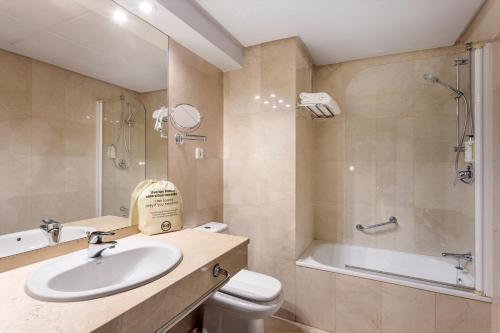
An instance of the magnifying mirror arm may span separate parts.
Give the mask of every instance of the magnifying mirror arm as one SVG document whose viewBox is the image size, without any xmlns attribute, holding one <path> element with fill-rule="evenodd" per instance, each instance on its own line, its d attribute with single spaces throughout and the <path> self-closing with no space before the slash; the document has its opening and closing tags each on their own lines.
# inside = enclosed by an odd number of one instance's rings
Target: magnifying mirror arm
<svg viewBox="0 0 500 333">
<path fill-rule="evenodd" d="M 193 141 L 201 141 L 205 142 L 207 141 L 207 137 L 202 135 L 194 135 L 187 133 L 176 133 L 175 138 L 175 142 L 179 145 L 183 145 L 186 140 Z"/>
</svg>

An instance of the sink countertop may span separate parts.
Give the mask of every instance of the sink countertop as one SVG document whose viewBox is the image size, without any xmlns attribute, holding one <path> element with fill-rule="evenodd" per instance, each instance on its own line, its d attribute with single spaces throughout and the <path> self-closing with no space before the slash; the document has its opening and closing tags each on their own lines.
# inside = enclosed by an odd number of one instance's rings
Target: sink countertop
<svg viewBox="0 0 500 333">
<path fill-rule="evenodd" d="M 29 274 L 36 268 L 47 261 L 44 261 L 15 269 L 0 274 L 0 311 L 1 315 L 0 332 L 71 332 L 112 331 L 123 332 L 140 330 L 146 332 L 159 327 L 152 327 L 153 315 L 157 319 L 159 306 L 166 306 L 164 323 L 179 311 L 168 312 L 172 307 L 172 303 L 189 305 L 191 301 L 186 296 L 183 300 L 183 291 L 192 293 L 202 285 L 197 279 L 206 279 L 208 265 L 229 253 L 245 249 L 248 242 L 247 238 L 222 234 L 216 234 L 190 229 L 185 229 L 180 231 L 152 236 L 138 234 L 123 239 L 151 239 L 168 242 L 179 247 L 183 253 L 183 260 L 172 272 L 148 284 L 128 291 L 105 297 L 86 301 L 61 303 L 37 301 L 24 293 L 25 282 Z M 161 294 L 170 289 L 174 290 L 169 294 Z M 206 290 L 199 289 L 199 297 Z M 161 303 L 149 308 L 154 302 Z M 236 269 L 242 268 L 239 262 Z M 209 281 L 202 280 L 208 285 Z"/>
<path fill-rule="evenodd" d="M 70 222 L 63 223 L 63 226 L 83 226 L 95 228 L 96 230 L 103 231 L 109 231 L 116 230 L 130 226 L 129 219 L 125 217 L 121 217 L 109 215 L 104 216 L 87 219 Z"/>
</svg>

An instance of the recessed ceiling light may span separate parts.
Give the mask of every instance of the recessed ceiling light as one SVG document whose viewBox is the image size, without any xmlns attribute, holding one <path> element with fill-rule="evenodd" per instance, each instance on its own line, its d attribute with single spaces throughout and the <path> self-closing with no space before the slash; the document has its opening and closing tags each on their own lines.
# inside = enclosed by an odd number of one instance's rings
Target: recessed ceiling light
<svg viewBox="0 0 500 333">
<path fill-rule="evenodd" d="M 254 98 L 254 99 L 259 100 L 261 97 L 258 95 L 257 94 Z"/>
<path fill-rule="evenodd" d="M 278 107 L 275 105 L 273 105 L 272 108 L 275 109 Z"/>
<path fill-rule="evenodd" d="M 269 101 L 265 100 L 267 101 L 262 102 L 265 104 L 269 104 Z"/>
<path fill-rule="evenodd" d="M 123 23 L 127 21 L 127 15 L 121 10 L 116 10 L 113 14 L 113 20 L 117 23 Z"/>
<path fill-rule="evenodd" d="M 272 98 L 275 98 L 277 96 L 274 94 L 270 94 L 271 99 Z"/>
<path fill-rule="evenodd" d="M 283 99 L 279 99 L 278 102 L 279 104 L 280 102 L 280 104 L 284 102 L 284 100 Z"/>
<path fill-rule="evenodd" d="M 143 12 L 148 14 L 152 13 L 153 9 L 153 6 L 150 2 L 146 1 L 141 1 L 139 5 L 139 9 Z"/>
<path fill-rule="evenodd" d="M 286 104 L 285 106 L 286 108 L 290 108 L 291 105 L 290 104 Z"/>
</svg>

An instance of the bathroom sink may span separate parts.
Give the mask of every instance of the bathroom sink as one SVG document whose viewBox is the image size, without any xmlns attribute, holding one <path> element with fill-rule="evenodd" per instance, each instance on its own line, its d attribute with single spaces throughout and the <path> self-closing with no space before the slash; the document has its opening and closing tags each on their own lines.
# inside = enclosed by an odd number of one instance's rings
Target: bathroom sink
<svg viewBox="0 0 500 333">
<path fill-rule="evenodd" d="M 118 242 L 115 248 L 108 249 L 102 253 L 102 256 L 95 258 L 88 258 L 86 249 L 56 258 L 48 262 L 31 273 L 26 282 L 25 289 L 26 293 L 34 298 L 45 301 L 67 302 L 94 299 L 118 293 L 146 284 L 166 274 L 178 264 L 182 257 L 181 250 L 175 246 L 164 242 L 141 240 L 126 240 Z"/>
<path fill-rule="evenodd" d="M 41 248 L 49 246 L 49 240 L 46 232 L 38 228 L 9 234 L 1 235 L 0 238 L 0 257 L 8 256 Z M 87 237 L 85 233 L 95 231 L 95 228 L 76 226 L 66 226 L 62 228 L 61 236 L 59 242 L 60 243 L 78 239 Z"/>
</svg>

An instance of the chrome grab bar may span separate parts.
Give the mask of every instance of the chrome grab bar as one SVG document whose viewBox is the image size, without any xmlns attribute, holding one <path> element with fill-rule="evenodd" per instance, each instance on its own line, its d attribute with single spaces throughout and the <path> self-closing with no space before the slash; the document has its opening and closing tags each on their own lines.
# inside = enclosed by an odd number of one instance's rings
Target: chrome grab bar
<svg viewBox="0 0 500 333">
<path fill-rule="evenodd" d="M 459 259 L 463 259 L 470 262 L 474 259 L 473 258 L 471 253 L 470 251 L 466 253 L 457 253 L 443 252 L 442 255 L 444 257 L 453 257 Z"/>
<path fill-rule="evenodd" d="M 381 223 L 365 226 L 358 224 L 356 225 L 356 229 L 360 231 L 381 227 L 386 225 L 393 224 L 397 225 L 398 223 L 397 219 L 395 216 L 391 216 L 388 221 Z"/>
<path fill-rule="evenodd" d="M 221 267 L 217 263 L 212 270 L 212 276 L 217 277 L 222 274 L 225 278 L 222 280 L 192 303 L 186 308 L 163 325 L 154 332 L 156 333 L 164 333 L 171 329 L 172 327 L 183 319 L 196 308 L 208 299 L 213 294 L 224 285 L 228 282 L 231 276 L 229 272 Z"/>
</svg>

